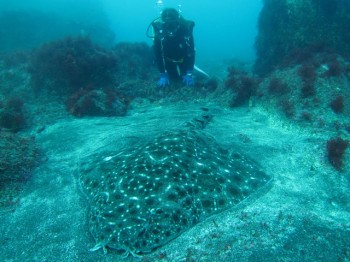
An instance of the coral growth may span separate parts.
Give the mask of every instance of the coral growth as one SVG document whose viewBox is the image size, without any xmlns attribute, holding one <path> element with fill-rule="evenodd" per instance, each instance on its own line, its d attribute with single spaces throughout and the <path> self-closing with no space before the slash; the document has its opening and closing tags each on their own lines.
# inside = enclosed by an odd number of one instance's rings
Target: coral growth
<svg viewBox="0 0 350 262">
<path fill-rule="evenodd" d="M 340 137 L 336 137 L 331 139 L 327 141 L 327 156 L 330 163 L 338 170 L 342 169 L 343 163 L 343 156 L 346 150 L 349 146 L 349 141 L 345 140 Z"/>
</svg>

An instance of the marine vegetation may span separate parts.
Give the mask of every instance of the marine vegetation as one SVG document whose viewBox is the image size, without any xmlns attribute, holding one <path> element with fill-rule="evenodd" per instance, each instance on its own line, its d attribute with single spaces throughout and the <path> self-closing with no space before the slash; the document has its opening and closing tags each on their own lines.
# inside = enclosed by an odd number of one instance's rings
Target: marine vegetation
<svg viewBox="0 0 350 262">
<path fill-rule="evenodd" d="M 243 105 L 248 103 L 250 97 L 256 94 L 257 85 L 257 81 L 254 77 L 250 76 L 247 73 L 230 66 L 228 69 L 228 74 L 227 78 L 225 82 L 225 87 L 233 91 L 233 95 L 229 104 L 230 107 L 235 107 Z"/>
<path fill-rule="evenodd" d="M 278 105 L 281 109 L 285 116 L 289 118 L 293 118 L 295 116 L 296 112 L 295 106 L 292 100 L 287 98 L 284 98 L 279 101 Z"/>
<path fill-rule="evenodd" d="M 117 69 L 118 61 L 115 54 L 95 44 L 87 37 L 70 37 L 45 44 L 33 53 L 30 61 L 29 70 L 31 74 L 31 80 L 32 86 L 36 92 L 40 92 L 43 88 L 49 90 L 61 95 L 70 95 L 81 89 L 87 88 L 89 86 L 103 87 L 112 85 L 114 80 L 113 75 Z"/>
<path fill-rule="evenodd" d="M 347 148 L 350 146 L 349 141 L 345 140 L 340 137 L 336 137 L 327 141 L 327 155 L 328 159 L 332 166 L 333 166 L 338 170 L 340 170 L 343 166 L 343 157 Z"/>
<path fill-rule="evenodd" d="M 87 115 L 90 116 L 104 116 L 125 115 L 129 101 L 136 97 L 145 93 L 145 87 L 150 79 L 153 81 L 152 50 L 146 43 L 119 43 L 111 49 L 102 48 L 94 43 L 87 37 L 69 37 L 64 39 L 46 44 L 41 47 L 33 53 L 30 60 L 29 69 L 31 76 L 31 85 L 38 94 L 45 89 L 52 93 L 60 95 L 65 101 L 67 110 L 74 115 L 80 117 Z"/>
<path fill-rule="evenodd" d="M 345 104 L 344 106 L 345 101 L 344 97 L 340 95 L 339 95 L 333 99 L 330 103 L 331 104 L 329 104 L 331 108 L 334 112 L 338 114 L 343 112 L 344 110 Z"/>
<path fill-rule="evenodd" d="M 125 116 L 129 102 L 125 97 L 111 89 L 107 88 L 103 89 L 94 89 L 90 90 L 86 89 L 82 89 L 77 92 L 70 97 L 69 98 L 66 103 L 67 111 L 74 115 L 78 117 L 89 116 Z"/>
<path fill-rule="evenodd" d="M 348 69 L 348 63 L 346 59 L 329 51 L 319 52 L 322 48 L 315 48 L 301 64 L 296 63 L 300 59 L 290 60 L 288 64 L 274 71 L 259 84 L 257 97 L 265 104 L 271 106 L 271 102 L 284 115 L 293 120 L 300 120 L 305 123 L 318 127 L 323 127 L 326 125 L 332 129 L 344 129 L 343 119 L 340 117 L 349 115 L 349 97 L 350 93 L 348 87 L 350 83 L 350 75 Z"/>
<path fill-rule="evenodd" d="M 339 76 L 344 73 L 344 69 L 342 67 L 340 63 L 337 59 L 334 58 L 332 61 L 328 62 L 327 68 L 328 67 L 326 72 L 325 72 L 324 76 L 329 77 L 334 77 Z"/>
<path fill-rule="evenodd" d="M 270 81 L 267 89 L 269 94 L 276 95 L 280 96 L 285 94 L 289 92 L 290 91 L 287 83 L 285 83 L 282 79 L 275 77 L 273 77 Z"/>
</svg>

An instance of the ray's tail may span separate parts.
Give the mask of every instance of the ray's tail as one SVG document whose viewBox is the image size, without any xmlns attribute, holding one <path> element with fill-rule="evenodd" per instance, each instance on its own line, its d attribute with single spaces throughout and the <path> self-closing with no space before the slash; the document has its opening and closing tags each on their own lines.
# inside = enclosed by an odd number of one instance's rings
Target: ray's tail
<svg viewBox="0 0 350 262">
<path fill-rule="evenodd" d="M 185 123 L 185 126 L 194 129 L 204 129 L 211 120 L 212 120 L 213 116 L 209 111 L 209 109 L 207 108 L 201 108 L 203 112 L 200 116 L 196 117 L 189 121 Z"/>
</svg>

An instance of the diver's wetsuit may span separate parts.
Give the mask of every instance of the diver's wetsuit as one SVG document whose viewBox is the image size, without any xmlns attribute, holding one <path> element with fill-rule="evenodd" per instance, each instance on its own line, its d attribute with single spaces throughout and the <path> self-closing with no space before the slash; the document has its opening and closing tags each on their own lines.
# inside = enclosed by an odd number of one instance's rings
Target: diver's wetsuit
<svg viewBox="0 0 350 262">
<path fill-rule="evenodd" d="M 195 54 L 193 32 L 194 22 L 181 18 L 175 29 L 170 29 L 164 28 L 164 24 L 162 22 L 158 21 L 152 23 L 155 32 L 154 45 L 155 56 L 158 68 L 161 73 L 167 72 L 170 78 L 174 80 L 181 79 L 181 76 L 186 75 L 186 71 L 193 71 L 195 59 Z M 177 71 L 179 67 L 180 72 Z"/>
</svg>

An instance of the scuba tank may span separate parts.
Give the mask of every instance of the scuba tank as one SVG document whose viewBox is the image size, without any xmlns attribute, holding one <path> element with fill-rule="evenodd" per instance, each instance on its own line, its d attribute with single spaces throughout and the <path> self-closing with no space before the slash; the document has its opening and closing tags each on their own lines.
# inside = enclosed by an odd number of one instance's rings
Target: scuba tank
<svg viewBox="0 0 350 262">
<path fill-rule="evenodd" d="M 159 16 L 153 20 L 151 22 L 147 28 L 146 35 L 149 39 L 150 38 L 154 39 L 156 36 L 156 34 L 161 35 L 161 37 L 165 37 L 170 36 L 172 35 L 172 31 L 167 31 L 165 27 L 164 29 L 164 24 L 162 20 L 162 12 L 164 8 L 164 5 L 162 0 L 157 0 L 155 4 L 155 9 L 156 7 L 158 14 L 159 12 Z M 210 76 L 196 65 L 194 65 L 194 70 L 205 76 L 205 77 L 210 78 Z M 182 11 L 181 10 L 182 5 L 178 3 L 178 11 L 177 9 L 178 15 L 180 20 L 183 19 L 181 15 Z M 156 30 L 157 32 L 154 31 Z"/>
</svg>

